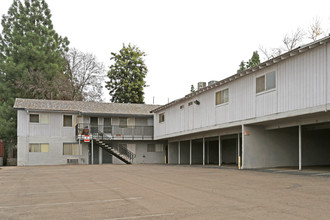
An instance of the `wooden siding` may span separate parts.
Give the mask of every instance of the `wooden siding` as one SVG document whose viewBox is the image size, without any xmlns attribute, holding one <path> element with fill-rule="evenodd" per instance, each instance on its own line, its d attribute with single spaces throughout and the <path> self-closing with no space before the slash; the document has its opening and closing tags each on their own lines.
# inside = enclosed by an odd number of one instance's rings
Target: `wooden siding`
<svg viewBox="0 0 330 220">
<path fill-rule="evenodd" d="M 297 56 L 290 58 L 272 66 L 258 71 L 224 85 L 207 91 L 190 99 L 172 106 L 158 113 L 154 113 L 155 121 L 155 139 L 160 138 L 163 136 L 174 137 L 180 135 L 180 132 L 188 133 L 203 128 L 209 128 L 226 123 L 234 122 L 291 111 L 324 105 L 330 102 L 330 75 L 329 77 L 330 61 L 329 56 L 326 51 L 330 49 L 330 45 L 323 45 Z M 276 88 L 256 94 L 256 78 L 274 71 L 276 72 Z M 229 102 L 219 105 L 215 105 L 215 93 L 227 88 L 229 89 Z M 165 122 L 159 124 L 158 119 L 159 113 L 165 113 Z M 194 104 L 188 107 L 188 102 L 199 100 L 200 105 Z M 181 105 L 185 105 L 183 109 L 179 109 Z"/>
</svg>

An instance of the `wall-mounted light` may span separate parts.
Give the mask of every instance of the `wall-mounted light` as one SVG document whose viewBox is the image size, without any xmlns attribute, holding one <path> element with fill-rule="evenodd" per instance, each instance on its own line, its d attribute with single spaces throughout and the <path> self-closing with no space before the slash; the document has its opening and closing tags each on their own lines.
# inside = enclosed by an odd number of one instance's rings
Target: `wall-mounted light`
<svg viewBox="0 0 330 220">
<path fill-rule="evenodd" d="M 200 101 L 196 100 L 193 102 L 197 105 L 200 105 Z"/>
</svg>

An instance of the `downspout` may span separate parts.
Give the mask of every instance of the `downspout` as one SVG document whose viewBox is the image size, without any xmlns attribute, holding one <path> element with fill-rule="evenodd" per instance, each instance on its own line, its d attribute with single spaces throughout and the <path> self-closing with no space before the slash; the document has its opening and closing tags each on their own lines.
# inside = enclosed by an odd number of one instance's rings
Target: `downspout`
<svg viewBox="0 0 330 220">
<path fill-rule="evenodd" d="M 325 112 L 327 112 L 328 111 L 327 106 L 328 99 L 327 101 L 328 93 L 328 73 L 329 75 L 328 68 L 328 42 L 326 42 L 326 65 L 325 63 L 326 67 L 326 71 L 325 82 Z"/>
<path fill-rule="evenodd" d="M 23 166 L 25 166 L 29 165 L 29 147 L 30 133 L 30 129 L 29 110 L 27 109 L 25 110 L 27 115 L 26 131 L 26 147 L 25 151 L 26 149 L 25 156 L 25 161 Z"/>
</svg>

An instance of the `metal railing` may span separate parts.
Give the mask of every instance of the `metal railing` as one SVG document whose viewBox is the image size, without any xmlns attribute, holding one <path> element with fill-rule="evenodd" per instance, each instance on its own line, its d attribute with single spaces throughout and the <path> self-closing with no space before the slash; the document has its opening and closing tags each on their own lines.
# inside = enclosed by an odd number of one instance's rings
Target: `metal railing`
<svg viewBox="0 0 330 220">
<path fill-rule="evenodd" d="M 104 125 L 94 125 L 87 123 L 80 123 L 76 125 L 76 136 L 83 135 L 93 135 L 93 137 L 96 137 L 102 135 L 107 135 L 108 137 L 112 137 L 112 139 L 153 139 L 154 132 L 153 130 L 153 126 L 128 126 L 112 125 L 108 126 Z"/>
<path fill-rule="evenodd" d="M 126 157 L 128 161 L 130 161 L 132 164 L 134 157 L 135 159 L 136 155 L 130 151 L 125 147 L 124 147 L 120 144 L 112 146 L 113 150 L 118 152 L 120 155 L 124 155 L 124 157 Z"/>
</svg>

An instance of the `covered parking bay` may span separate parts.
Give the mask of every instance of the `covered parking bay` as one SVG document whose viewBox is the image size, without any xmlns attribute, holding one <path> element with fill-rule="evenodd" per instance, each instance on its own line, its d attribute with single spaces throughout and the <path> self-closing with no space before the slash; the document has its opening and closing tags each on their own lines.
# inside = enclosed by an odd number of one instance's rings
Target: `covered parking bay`
<svg viewBox="0 0 330 220">
<path fill-rule="evenodd" d="M 308 123 L 304 124 L 302 120 L 299 125 L 277 128 L 281 126 L 265 125 L 244 125 L 243 150 L 243 161 L 242 168 L 245 169 L 262 168 L 289 167 L 301 170 L 305 167 L 307 168 L 314 167 L 319 167 L 320 169 L 329 168 L 330 164 L 330 122 L 317 123 L 311 124 Z"/>
<path fill-rule="evenodd" d="M 230 135 L 226 135 L 218 136 L 206 137 L 195 139 L 186 140 L 171 142 L 169 142 L 168 147 L 168 164 L 178 164 L 201 165 L 233 165 L 237 166 L 239 164 L 238 162 L 241 157 L 242 147 L 241 134 L 234 134 Z"/>
</svg>

